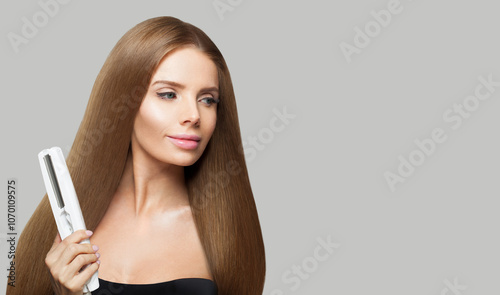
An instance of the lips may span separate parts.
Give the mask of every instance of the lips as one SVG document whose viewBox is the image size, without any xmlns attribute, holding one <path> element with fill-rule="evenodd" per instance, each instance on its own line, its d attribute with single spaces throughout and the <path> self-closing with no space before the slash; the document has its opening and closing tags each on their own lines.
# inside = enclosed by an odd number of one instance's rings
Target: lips
<svg viewBox="0 0 500 295">
<path fill-rule="evenodd" d="M 198 136 L 194 135 L 181 134 L 179 135 L 171 136 L 167 136 L 170 141 L 175 145 L 181 148 L 186 149 L 194 149 L 198 147 L 200 139 L 202 139 Z"/>
<path fill-rule="evenodd" d="M 197 141 L 197 142 L 201 140 L 201 138 L 199 136 L 195 135 L 181 134 L 177 134 L 179 135 L 169 136 L 168 137 L 176 139 L 185 140 Z"/>
</svg>

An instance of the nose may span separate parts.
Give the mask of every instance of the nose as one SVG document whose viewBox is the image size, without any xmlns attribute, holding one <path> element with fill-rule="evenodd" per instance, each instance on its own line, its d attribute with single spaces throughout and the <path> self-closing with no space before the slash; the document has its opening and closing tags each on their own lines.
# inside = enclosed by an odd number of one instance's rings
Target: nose
<svg viewBox="0 0 500 295">
<path fill-rule="evenodd" d="M 195 126 L 199 125 L 200 121 L 200 113 L 199 113 L 197 101 L 195 97 L 187 97 L 187 99 L 184 99 L 182 109 L 180 115 L 180 121 L 181 125 L 188 124 L 195 125 Z"/>
</svg>

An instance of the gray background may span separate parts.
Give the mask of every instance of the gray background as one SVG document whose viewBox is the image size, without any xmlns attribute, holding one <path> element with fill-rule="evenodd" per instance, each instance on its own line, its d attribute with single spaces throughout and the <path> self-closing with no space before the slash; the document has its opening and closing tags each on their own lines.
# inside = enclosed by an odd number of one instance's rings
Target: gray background
<svg viewBox="0 0 500 295">
<path fill-rule="evenodd" d="M 500 157 L 499 123 L 500 87 L 455 130 L 443 118 L 443 113 L 473 94 L 480 76 L 500 81 L 499 5 L 494 0 L 456 1 L 404 0 L 400 2 L 401 12 L 392 15 L 391 22 L 348 62 L 340 48 L 342 41 L 354 45 L 355 27 L 362 29 L 374 19 L 370 12 L 385 9 L 390 1 L 275 1 L 219 0 L 233 9 L 219 16 L 212 1 L 74 1 L 59 6 L 59 10 L 16 54 L 6 35 L 11 31 L 20 35 L 24 17 L 30 19 L 42 10 L 36 0 L 4 1 L 0 4 L 1 34 L 1 125 L 2 134 L 1 171 L 4 191 L 0 193 L 2 246 L 0 254 L 3 269 L 7 269 L 6 220 L 6 180 L 12 176 L 18 179 L 18 233 L 23 228 L 45 192 L 36 153 L 47 147 L 60 146 L 66 155 L 82 118 L 93 83 L 107 55 L 121 36 L 137 23 L 154 16 L 171 15 L 198 26 L 210 36 L 225 56 L 233 78 L 243 139 L 266 134 L 276 111 L 285 109 L 296 116 L 247 162 L 264 235 L 268 265 L 264 294 L 467 294 L 498 294 L 497 280 L 500 275 L 500 241 L 497 230 L 500 217 L 497 213 Z M 434 128 L 441 128 L 448 138 L 392 192 L 383 174 L 387 171 L 397 173 L 400 155 L 407 159 L 417 147 L 414 141 L 430 137 Z M 323 261 L 313 258 L 318 239 L 329 239 L 341 245 Z M 310 271 L 301 278 L 293 273 L 294 265 Z M 282 277 L 296 278 L 300 285 L 285 281 Z M 0 290 L 5 290 L 6 279 L 0 279 Z"/>
</svg>

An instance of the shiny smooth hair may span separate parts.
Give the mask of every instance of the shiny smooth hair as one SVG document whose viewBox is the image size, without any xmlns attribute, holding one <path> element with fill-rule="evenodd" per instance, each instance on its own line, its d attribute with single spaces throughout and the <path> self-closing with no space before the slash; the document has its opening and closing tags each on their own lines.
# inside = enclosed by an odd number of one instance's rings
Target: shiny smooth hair
<svg viewBox="0 0 500 295">
<path fill-rule="evenodd" d="M 206 34 L 197 27 L 173 17 L 156 17 L 142 22 L 131 29 L 122 37 L 111 51 L 95 81 L 85 113 L 66 161 L 77 193 L 87 229 L 94 230 L 104 215 L 121 179 L 129 151 L 135 115 L 148 89 L 152 76 L 163 58 L 171 51 L 186 46 L 194 46 L 206 54 L 215 64 L 218 70 L 220 101 L 217 105 L 217 120 L 215 130 L 204 152 L 198 161 L 184 170 L 189 199 L 196 227 L 212 274 L 217 285 L 219 295 L 262 294 L 265 280 L 265 253 L 263 239 L 256 206 L 249 179 L 242 144 L 234 92 L 229 71 L 222 54 Z M 47 195 L 45 195 L 25 227 L 20 237 L 15 255 L 16 277 L 15 287 L 7 286 L 7 294 L 53 294 L 48 268 L 45 264 L 45 258 L 53 243 L 57 230 Z"/>
</svg>

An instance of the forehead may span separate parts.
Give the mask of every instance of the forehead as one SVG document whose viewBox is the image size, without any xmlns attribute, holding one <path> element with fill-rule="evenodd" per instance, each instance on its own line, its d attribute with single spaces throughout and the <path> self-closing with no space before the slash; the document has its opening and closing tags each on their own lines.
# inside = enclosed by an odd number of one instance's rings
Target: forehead
<svg viewBox="0 0 500 295">
<path fill-rule="evenodd" d="M 154 74 L 152 78 L 152 84 L 157 80 L 167 80 L 177 82 L 188 86 L 213 87 L 219 87 L 217 68 L 215 64 L 204 52 L 193 46 L 181 47 L 170 52 L 163 58 Z"/>
</svg>

